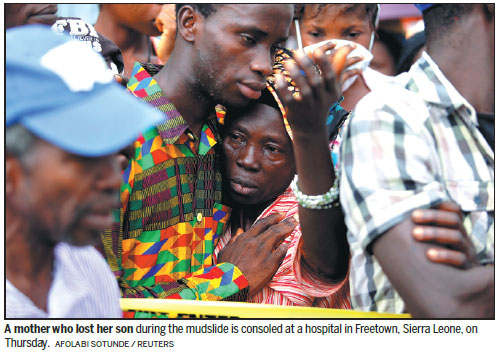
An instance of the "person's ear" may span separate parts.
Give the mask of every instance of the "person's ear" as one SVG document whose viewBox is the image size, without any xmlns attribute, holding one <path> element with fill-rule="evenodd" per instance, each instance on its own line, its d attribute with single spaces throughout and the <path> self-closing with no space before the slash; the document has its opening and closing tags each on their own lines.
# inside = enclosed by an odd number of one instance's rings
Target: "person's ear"
<svg viewBox="0 0 498 360">
<path fill-rule="evenodd" d="M 7 201 L 14 195 L 19 186 L 22 176 L 22 166 L 17 158 L 10 155 L 6 154 L 5 163 L 5 193 Z"/>
<path fill-rule="evenodd" d="M 192 6 L 186 5 L 181 8 L 178 13 L 177 24 L 177 30 L 184 40 L 188 42 L 193 42 L 195 38 L 195 34 L 200 22 L 202 21 L 202 16 L 198 13 L 195 10 Z"/>
</svg>

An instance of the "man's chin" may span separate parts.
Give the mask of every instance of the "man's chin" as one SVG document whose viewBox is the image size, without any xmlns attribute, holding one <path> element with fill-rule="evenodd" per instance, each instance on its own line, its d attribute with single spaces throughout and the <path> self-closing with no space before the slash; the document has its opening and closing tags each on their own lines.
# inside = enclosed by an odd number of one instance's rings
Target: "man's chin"
<svg viewBox="0 0 498 360">
<path fill-rule="evenodd" d="M 225 98 L 225 99 L 219 101 L 218 103 L 228 108 L 241 109 L 245 108 L 249 103 L 252 100 L 241 95 L 237 96 L 239 97 L 234 97 L 229 99 Z"/>
<path fill-rule="evenodd" d="M 79 232 L 75 234 L 65 236 L 61 238 L 59 242 L 62 242 L 74 246 L 78 247 L 91 246 L 96 246 L 101 239 L 101 232 L 95 231 L 87 231 L 83 232 Z"/>
</svg>

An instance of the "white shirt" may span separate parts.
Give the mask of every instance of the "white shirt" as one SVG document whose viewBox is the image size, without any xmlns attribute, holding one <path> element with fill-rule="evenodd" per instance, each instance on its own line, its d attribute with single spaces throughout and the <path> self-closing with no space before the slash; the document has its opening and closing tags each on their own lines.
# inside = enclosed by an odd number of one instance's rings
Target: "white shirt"
<svg viewBox="0 0 498 360">
<path fill-rule="evenodd" d="M 101 254 L 92 246 L 78 247 L 63 243 L 59 243 L 54 250 L 54 271 L 52 284 L 48 294 L 47 305 L 47 312 L 38 308 L 29 298 L 20 291 L 7 279 L 6 284 L 6 318 L 118 318 L 123 317 L 119 302 L 120 294 L 116 279 Z"/>
<path fill-rule="evenodd" d="M 361 73 L 366 84 L 371 91 L 382 89 L 383 87 L 391 85 L 391 83 L 395 81 L 395 77 L 386 75 L 379 72 L 368 67 Z"/>
</svg>

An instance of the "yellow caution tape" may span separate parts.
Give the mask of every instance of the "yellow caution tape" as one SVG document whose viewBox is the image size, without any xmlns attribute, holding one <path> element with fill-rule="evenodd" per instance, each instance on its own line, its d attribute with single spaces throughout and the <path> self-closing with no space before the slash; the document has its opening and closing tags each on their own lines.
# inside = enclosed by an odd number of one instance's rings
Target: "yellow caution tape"
<svg viewBox="0 0 498 360">
<path fill-rule="evenodd" d="M 173 318 L 179 317 L 198 318 L 287 318 L 291 319 L 294 318 L 410 318 L 411 314 L 398 314 L 356 311 L 352 310 L 334 309 L 329 309 L 310 307 L 269 305 L 248 303 L 234 302 L 182 300 L 146 299 L 121 299 L 121 307 L 123 311 L 141 311 L 150 313 L 163 314 Z"/>
</svg>

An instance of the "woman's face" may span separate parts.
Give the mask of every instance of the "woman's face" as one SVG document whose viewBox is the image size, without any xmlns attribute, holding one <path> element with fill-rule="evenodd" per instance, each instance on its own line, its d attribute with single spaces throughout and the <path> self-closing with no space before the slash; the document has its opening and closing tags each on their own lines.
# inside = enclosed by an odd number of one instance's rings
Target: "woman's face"
<svg viewBox="0 0 498 360">
<path fill-rule="evenodd" d="M 225 168 L 224 176 L 227 180 L 231 200 L 241 205 L 257 205 L 272 201 L 286 190 L 295 175 L 295 166 L 292 143 L 285 129 L 280 111 L 268 105 L 257 103 L 241 116 L 228 121 L 226 134 L 223 141 Z"/>
<path fill-rule="evenodd" d="M 372 23 L 363 6 L 358 5 L 334 4 L 329 4 L 318 10 L 318 5 L 306 5 L 301 22 L 301 34 L 304 47 L 310 45 L 329 39 L 340 39 L 352 41 L 360 44 L 369 49 L 371 38 L 373 32 Z"/>
</svg>

